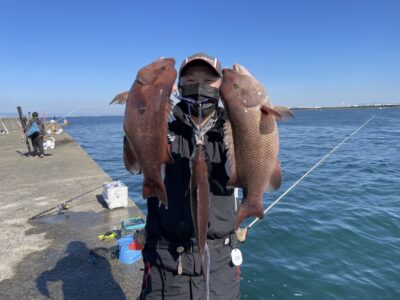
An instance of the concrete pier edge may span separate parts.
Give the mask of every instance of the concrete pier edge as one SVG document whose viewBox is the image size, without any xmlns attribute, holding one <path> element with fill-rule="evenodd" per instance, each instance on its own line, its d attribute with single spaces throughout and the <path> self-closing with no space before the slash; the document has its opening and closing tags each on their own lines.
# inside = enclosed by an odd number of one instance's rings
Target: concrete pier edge
<svg viewBox="0 0 400 300">
<path fill-rule="evenodd" d="M 56 148 L 46 152 L 46 156 L 42 159 L 28 155 L 26 146 L 22 139 L 22 132 L 17 120 L 8 119 L 4 121 L 9 133 L 0 135 L 0 253 L 0 299 L 134 299 L 138 297 L 142 279 L 142 261 L 129 265 L 124 265 L 117 260 L 102 258 L 93 259 L 90 255 L 90 249 L 101 247 L 107 249 L 116 245 L 116 240 L 101 242 L 96 236 L 101 233 L 118 228 L 122 220 L 135 215 L 144 216 L 132 200 L 128 208 L 119 208 L 111 211 L 102 204 L 101 187 L 70 203 L 71 209 L 67 215 L 52 214 L 33 220 L 28 219 L 45 210 L 112 180 L 67 133 L 56 135 Z"/>
</svg>

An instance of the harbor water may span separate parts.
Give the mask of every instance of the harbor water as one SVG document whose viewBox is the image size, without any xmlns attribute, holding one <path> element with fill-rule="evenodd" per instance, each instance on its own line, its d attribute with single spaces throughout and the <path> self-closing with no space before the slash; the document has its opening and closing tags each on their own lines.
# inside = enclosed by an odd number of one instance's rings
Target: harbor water
<svg viewBox="0 0 400 300">
<path fill-rule="evenodd" d="M 264 208 L 277 198 L 326 154 L 371 117 L 376 118 L 350 139 L 308 176 L 293 190 L 260 222 L 250 231 L 246 242 L 241 248 L 245 260 L 241 268 L 241 299 L 400 299 L 400 108 L 383 109 L 349 109 L 296 111 L 294 119 L 279 123 L 280 141 L 280 157 L 283 173 L 283 184 L 279 190 L 264 195 Z M 122 158 L 123 116 L 108 117 L 90 117 L 68 118 L 71 124 L 67 130 L 89 155 L 114 179 L 126 174 Z M 128 175 L 121 179 L 129 188 L 129 195 L 145 213 L 147 204 L 141 198 L 141 175 Z"/>
</svg>

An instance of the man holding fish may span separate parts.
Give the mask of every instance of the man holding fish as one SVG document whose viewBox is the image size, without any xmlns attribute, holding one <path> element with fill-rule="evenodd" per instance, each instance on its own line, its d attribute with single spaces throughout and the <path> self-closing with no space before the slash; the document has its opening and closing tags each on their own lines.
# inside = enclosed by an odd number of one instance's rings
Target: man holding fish
<svg viewBox="0 0 400 300">
<path fill-rule="evenodd" d="M 127 171 L 143 173 L 143 198 L 147 199 L 148 207 L 145 244 L 142 252 L 145 266 L 141 299 L 239 299 L 239 292 L 241 259 L 236 232 L 244 218 L 253 216 L 262 217 L 262 195 L 269 187 L 278 188 L 281 181 L 281 168 L 277 158 L 279 145 L 276 119 L 284 118 L 291 115 L 286 109 L 276 109 L 271 106 L 266 92 L 260 83 L 242 66 L 234 65 L 233 69 L 222 69 L 218 59 L 204 53 L 197 53 L 185 59 L 180 67 L 178 81 L 179 102 L 173 107 L 170 97 L 176 77 L 173 58 L 162 58 L 141 69 L 130 91 L 116 96 L 112 102 L 126 103 L 124 126 L 124 160 Z M 238 206 L 233 187 L 242 187 L 245 196 L 242 204 Z M 223 101 L 226 111 L 218 105 L 219 99 Z"/>
</svg>

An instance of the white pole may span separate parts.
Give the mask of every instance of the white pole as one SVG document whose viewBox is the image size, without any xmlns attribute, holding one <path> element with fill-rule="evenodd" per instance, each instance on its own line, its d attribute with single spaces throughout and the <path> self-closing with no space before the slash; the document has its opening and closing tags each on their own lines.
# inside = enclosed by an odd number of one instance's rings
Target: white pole
<svg viewBox="0 0 400 300">
<path fill-rule="evenodd" d="M 3 122 L 3 121 L 4 120 L 0 119 L 1 122 L 3 127 L 5 128 L 7 134 L 9 134 L 8 130 L 4 123 Z"/>
</svg>

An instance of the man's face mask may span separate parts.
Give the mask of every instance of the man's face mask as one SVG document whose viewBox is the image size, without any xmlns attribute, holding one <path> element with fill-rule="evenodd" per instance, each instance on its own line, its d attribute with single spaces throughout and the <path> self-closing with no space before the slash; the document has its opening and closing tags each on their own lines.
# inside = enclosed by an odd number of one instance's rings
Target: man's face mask
<svg viewBox="0 0 400 300">
<path fill-rule="evenodd" d="M 213 113 L 216 108 L 220 96 L 219 93 L 219 89 L 205 84 L 199 83 L 195 83 L 197 84 L 193 84 L 181 86 L 181 96 L 183 97 L 192 99 L 196 101 L 209 99 L 212 102 L 208 103 L 202 104 L 201 109 L 202 117 L 206 117 Z M 190 105 L 190 110 L 192 115 L 198 117 L 199 115 L 199 106 L 195 105 L 192 105 L 185 102 L 185 113 L 188 113 L 189 109 L 188 106 Z"/>
</svg>

